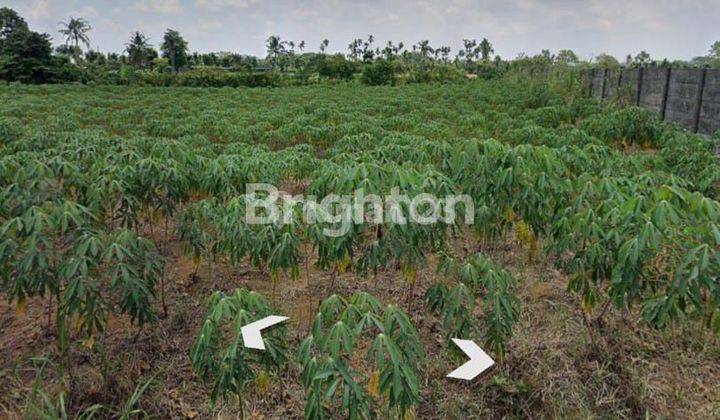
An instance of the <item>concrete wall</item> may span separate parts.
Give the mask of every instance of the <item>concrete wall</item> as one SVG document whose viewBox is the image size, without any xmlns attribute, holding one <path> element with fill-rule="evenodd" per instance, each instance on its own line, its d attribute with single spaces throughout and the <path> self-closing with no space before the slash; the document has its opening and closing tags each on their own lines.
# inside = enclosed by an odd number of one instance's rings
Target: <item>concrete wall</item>
<svg viewBox="0 0 720 420">
<path fill-rule="evenodd" d="M 621 77 L 619 82 L 620 86 L 619 92 L 622 94 L 627 94 L 631 100 L 636 103 L 637 99 L 639 83 L 639 70 L 631 70 L 623 69 L 621 72 Z"/>
<path fill-rule="evenodd" d="M 603 96 L 603 98 L 613 98 L 617 96 L 620 85 L 621 79 L 621 72 L 617 70 L 608 70 L 605 77 L 606 78 L 605 89 Z"/>
<path fill-rule="evenodd" d="M 668 69 L 660 68 L 648 68 L 643 71 L 642 85 L 639 100 L 639 106 L 651 109 L 659 113 L 663 112 L 665 98 L 667 85 L 667 77 Z"/>
<path fill-rule="evenodd" d="M 708 69 L 706 73 L 705 84 L 705 88 L 703 92 L 702 104 L 700 112 L 699 125 L 699 132 L 704 133 L 713 133 L 720 130 L 720 69 Z"/>
<path fill-rule="evenodd" d="M 625 69 L 618 71 L 595 69 L 588 76 L 588 91 L 594 97 L 600 99 L 615 99 L 620 94 L 631 103 L 653 110 L 661 115 L 664 120 L 675 122 L 691 131 L 711 136 L 720 129 L 720 69 L 685 69 L 645 68 L 643 69 Z"/>
<path fill-rule="evenodd" d="M 671 72 L 669 89 L 667 101 L 667 106 L 665 118 L 669 121 L 676 122 L 687 129 L 695 131 L 696 117 L 697 111 L 699 106 L 702 72 L 694 69 L 673 69 Z"/>
<path fill-rule="evenodd" d="M 594 69 L 591 79 L 591 93 L 593 97 L 602 98 L 603 81 L 604 77 L 605 70 L 599 69 Z"/>
</svg>

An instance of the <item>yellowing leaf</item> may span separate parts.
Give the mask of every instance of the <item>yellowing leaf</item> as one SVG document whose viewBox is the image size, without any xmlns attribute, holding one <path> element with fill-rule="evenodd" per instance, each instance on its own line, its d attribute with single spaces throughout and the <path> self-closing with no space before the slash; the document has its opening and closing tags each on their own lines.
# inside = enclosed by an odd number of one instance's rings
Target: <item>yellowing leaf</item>
<svg viewBox="0 0 720 420">
<path fill-rule="evenodd" d="M 270 390 L 270 379 L 265 370 L 261 370 L 258 375 L 256 379 L 256 383 L 257 389 L 259 394 L 264 395 L 268 395 Z"/>
<path fill-rule="evenodd" d="M 374 398 L 379 398 L 380 395 L 379 390 L 379 381 L 380 375 L 378 370 L 374 371 L 369 380 L 367 388 L 368 389 L 368 393 Z"/>
<path fill-rule="evenodd" d="M 414 409 L 413 408 L 409 408 L 404 412 L 403 416 L 403 420 L 413 420 L 416 418 Z"/>
<path fill-rule="evenodd" d="M 27 306 L 27 300 L 26 298 L 22 298 L 17 302 L 16 312 L 18 316 L 24 316 Z"/>
<path fill-rule="evenodd" d="M 342 259 L 338 261 L 337 265 L 338 269 L 339 274 L 344 274 L 349 266 L 351 261 L 349 256 L 346 252 Z"/>
<path fill-rule="evenodd" d="M 403 273 L 405 278 L 408 283 L 413 284 L 414 284 L 417 278 L 417 272 L 415 268 L 410 266 L 408 263 L 403 263 L 401 267 Z"/>
<path fill-rule="evenodd" d="M 92 335 L 86 339 L 84 343 L 84 345 L 87 349 L 91 350 L 93 348 L 95 341 L 94 336 Z"/>
</svg>

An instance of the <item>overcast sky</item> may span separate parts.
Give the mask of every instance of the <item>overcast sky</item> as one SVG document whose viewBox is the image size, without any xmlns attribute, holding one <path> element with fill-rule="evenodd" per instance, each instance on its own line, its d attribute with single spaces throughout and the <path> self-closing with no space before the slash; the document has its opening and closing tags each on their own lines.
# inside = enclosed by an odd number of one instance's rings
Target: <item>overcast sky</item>
<svg viewBox="0 0 720 420">
<path fill-rule="evenodd" d="M 308 49 L 317 50 L 322 38 L 330 39 L 329 50 L 346 52 L 350 39 L 373 34 L 380 46 L 388 40 L 403 41 L 407 47 L 422 39 L 429 39 L 432 46 L 451 45 L 454 55 L 463 39 L 491 39 L 497 54 L 511 59 L 520 53 L 537 54 L 543 47 L 555 51 L 566 48 L 572 49 L 583 59 L 605 52 L 622 59 L 629 53 L 635 54 L 644 48 L 655 58 L 673 58 L 686 59 L 706 54 L 712 41 L 720 40 L 720 0 L 455 0 L 433 1 L 387 0 L 279 0 L 96 0 L 0 0 L 0 6 L 8 5 L 18 11 L 28 22 L 33 30 L 50 33 L 56 45 L 64 42 L 58 32 L 58 22 L 73 16 L 83 16 L 94 26 L 90 34 L 92 45 L 104 52 L 122 51 L 131 31 L 139 30 L 149 35 L 153 44 L 158 45 L 166 28 L 178 29 L 189 43 L 192 52 L 229 51 L 264 56 L 264 40 L 274 33 L 288 40 L 305 40 Z"/>
</svg>

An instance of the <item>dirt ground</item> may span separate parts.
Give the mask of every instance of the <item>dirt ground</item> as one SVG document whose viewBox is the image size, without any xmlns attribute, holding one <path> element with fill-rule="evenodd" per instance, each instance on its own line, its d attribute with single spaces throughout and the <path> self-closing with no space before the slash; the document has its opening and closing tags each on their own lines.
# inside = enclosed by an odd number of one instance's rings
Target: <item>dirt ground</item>
<svg viewBox="0 0 720 420">
<path fill-rule="evenodd" d="M 40 300 L 31 301 L 23 314 L 0 299 L 0 418 L 22 418 L 34 389 L 41 388 L 49 395 L 66 394 L 66 404 L 71 414 L 97 403 L 110 407 L 121 407 L 139 383 L 155 378 L 138 405 L 154 418 L 238 418 L 237 401 L 210 405 L 209 390 L 193 373 L 187 353 L 206 312 L 206 300 L 213 291 L 246 287 L 263 293 L 289 320 L 288 329 L 293 350 L 308 333 L 319 302 L 333 293 L 347 295 L 359 290 L 369 291 L 386 304 L 394 302 L 410 314 L 424 341 L 428 359 L 421 371 L 421 404 L 416 413 L 418 418 L 580 417 L 584 418 L 609 417 L 720 418 L 720 340 L 694 322 L 657 332 L 638 322 L 633 315 L 612 311 L 592 344 L 576 297 L 566 291 L 567 280 L 542 254 L 531 260 L 527 252 L 510 237 L 468 251 L 482 251 L 517 276 L 523 309 L 504 363 L 495 366 L 469 384 L 444 377 L 465 360 L 450 350 L 452 345 L 444 338 L 438 319 L 423 302 L 424 291 L 439 279 L 433 259 L 420 272 L 412 294 L 399 269 L 379 273 L 377 281 L 347 272 L 332 285 L 332 273 L 311 268 L 296 281 L 280 281 L 274 290 L 268 275 L 246 263 L 236 267 L 219 264 L 210 272 L 208 265 L 201 266 L 198 280 L 192 280 L 193 263 L 182 255 L 182 245 L 173 241 L 167 249 L 166 288 L 169 315 L 146 327 L 133 343 L 137 330 L 124 318 L 112 318 L 104 335 L 97 338 L 95 353 L 78 341 L 72 346 L 71 367 L 58 377 L 55 338 L 48 330 L 45 310 L 48 302 Z M 269 392 L 247 396 L 250 413 L 257 419 L 303 418 L 305 396 L 300 380 L 301 366 L 293 365 L 272 380 Z"/>
</svg>

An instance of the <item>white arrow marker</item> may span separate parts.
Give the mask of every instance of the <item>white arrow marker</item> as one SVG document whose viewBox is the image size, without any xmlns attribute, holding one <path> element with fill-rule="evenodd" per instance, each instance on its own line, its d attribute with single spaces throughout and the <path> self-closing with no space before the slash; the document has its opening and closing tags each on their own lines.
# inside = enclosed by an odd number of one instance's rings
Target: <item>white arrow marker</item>
<svg viewBox="0 0 720 420">
<path fill-rule="evenodd" d="M 261 350 L 265 350 L 265 346 L 261 334 L 261 330 L 282 322 L 288 319 L 288 317 L 272 315 L 241 327 L 241 332 L 245 348 L 246 347 Z"/>
<path fill-rule="evenodd" d="M 466 380 L 471 380 L 490 367 L 496 362 L 489 356 L 476 344 L 470 340 L 457 339 L 453 338 L 452 341 L 471 359 L 447 375 L 447 377 Z"/>
</svg>

